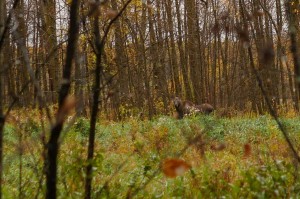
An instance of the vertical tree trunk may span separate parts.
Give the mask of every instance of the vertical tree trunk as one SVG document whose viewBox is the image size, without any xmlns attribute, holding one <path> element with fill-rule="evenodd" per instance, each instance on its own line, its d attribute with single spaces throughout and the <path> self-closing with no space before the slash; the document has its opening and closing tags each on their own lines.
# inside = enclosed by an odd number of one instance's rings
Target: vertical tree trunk
<svg viewBox="0 0 300 199">
<path fill-rule="evenodd" d="M 140 41 L 139 48 L 138 50 L 141 56 L 139 56 L 140 64 L 139 66 L 142 67 L 142 73 L 144 85 L 143 91 L 145 92 L 145 95 L 147 103 L 148 109 L 148 118 L 150 119 L 153 117 L 154 113 L 154 108 L 153 99 L 151 96 L 151 95 L 153 91 L 151 88 L 151 84 L 154 82 L 151 82 L 151 74 L 152 68 L 148 67 L 147 63 L 146 54 L 145 42 L 146 34 L 146 24 L 147 18 L 146 13 L 146 8 L 145 5 L 142 9 L 142 18 L 140 34 Z"/>
<path fill-rule="evenodd" d="M 191 99 L 192 97 L 192 93 L 189 81 L 188 66 L 186 56 L 186 52 L 184 51 L 184 47 L 183 38 L 186 38 L 184 37 L 183 36 L 182 19 L 182 15 L 180 11 L 180 1 L 176 0 L 175 0 L 176 14 L 177 21 L 178 35 L 178 47 L 180 63 L 181 73 L 183 81 L 183 85 L 185 96 L 187 99 Z"/>
<path fill-rule="evenodd" d="M 299 10 L 298 9 L 300 5 L 299 0 L 285 0 L 286 12 L 287 17 L 288 21 L 290 38 L 291 46 L 291 51 L 293 56 L 295 80 L 294 79 L 295 85 L 295 100 L 294 102 L 296 106 L 297 111 L 299 111 L 300 85 L 300 79 L 299 81 L 300 75 L 300 62 L 299 57 L 298 46 L 299 36 L 296 34 L 299 33 L 299 18 L 296 13 L 295 10 Z"/>
<path fill-rule="evenodd" d="M 57 39 L 56 32 L 57 34 L 56 25 L 56 1 L 54 0 L 40 0 L 40 15 L 42 20 L 43 40 L 45 43 L 45 53 L 47 57 L 50 56 L 49 61 L 46 65 L 48 70 L 49 78 L 49 90 L 51 97 L 52 104 L 53 103 L 57 103 L 59 86 L 59 78 L 61 71 L 60 73 L 59 66 L 59 55 L 57 49 L 56 51 L 57 45 Z M 54 53 L 50 55 L 51 51 L 52 52 Z"/>
<path fill-rule="evenodd" d="M 102 68 L 101 63 L 101 57 L 103 49 L 103 43 L 101 43 L 99 27 L 99 17 L 95 16 L 93 20 L 94 41 L 96 45 L 95 45 L 97 49 L 95 71 L 95 80 L 93 88 L 94 93 L 93 94 L 93 103 L 91 113 L 90 128 L 89 135 L 88 154 L 87 158 L 88 164 L 86 168 L 86 172 L 85 191 L 85 199 L 89 199 L 91 198 L 92 186 L 92 164 L 91 162 L 93 158 L 94 150 L 95 131 L 96 125 L 97 116 L 99 107 L 98 106 L 99 102 L 100 88 L 100 77 Z"/>
<path fill-rule="evenodd" d="M 135 106 L 142 107 L 143 107 L 143 102 L 142 98 L 144 97 L 142 91 L 143 83 L 137 84 L 137 82 L 143 82 L 141 71 L 141 66 L 140 68 L 138 63 L 139 63 L 141 58 L 142 57 L 138 56 L 139 50 L 139 41 L 137 33 L 133 25 L 134 22 L 127 20 L 126 23 L 129 28 L 130 32 L 128 33 L 131 38 L 132 38 L 131 42 L 127 42 L 132 44 L 132 49 L 134 53 L 133 53 L 132 57 L 136 57 L 136 59 L 134 58 L 130 60 L 130 59 L 128 55 L 128 59 L 130 63 L 130 67 L 127 68 L 127 69 L 129 76 L 130 87 L 131 91 L 134 95 L 133 95 Z"/>
<path fill-rule="evenodd" d="M 166 1 L 164 2 L 167 16 L 167 22 L 168 26 L 167 29 L 169 33 L 170 37 L 171 57 L 170 56 L 172 70 L 173 72 L 173 77 L 175 85 L 175 93 L 177 96 L 181 94 L 182 86 L 180 82 L 179 72 L 179 68 L 177 58 L 178 57 L 175 45 L 174 30 L 174 25 L 173 21 L 174 19 L 172 15 L 172 1 Z"/>
<path fill-rule="evenodd" d="M 15 11 L 19 14 L 15 16 L 17 17 L 16 18 L 18 25 L 19 38 L 16 38 L 22 40 L 22 44 L 26 45 L 27 35 L 27 28 L 25 22 L 25 14 L 24 7 L 25 5 L 24 0 L 20 0 L 20 1 Z M 26 69 L 25 64 L 25 59 L 21 50 L 19 46 L 17 46 L 17 58 L 19 62 L 17 65 L 18 70 L 18 74 L 17 78 L 20 83 L 20 87 L 18 87 L 18 90 L 21 90 L 23 85 L 29 80 L 29 76 Z M 30 90 L 27 86 L 23 93 L 23 97 L 21 99 L 22 106 L 29 106 L 32 101 L 31 99 L 32 93 L 31 95 Z"/>
<path fill-rule="evenodd" d="M 196 9 L 196 5 L 194 0 L 185 0 L 185 7 L 187 14 L 187 32 L 187 49 L 189 68 L 189 73 L 191 80 L 192 89 L 193 97 L 192 101 L 199 101 L 200 97 L 200 90 L 199 81 L 200 77 L 199 72 L 199 66 L 198 59 L 197 46 L 199 45 L 197 41 L 198 41 L 197 37 L 197 24 L 198 26 L 197 20 Z"/>
<path fill-rule="evenodd" d="M 165 63 L 166 58 L 167 44 L 167 43 L 169 43 L 164 41 L 163 32 L 164 29 L 168 29 L 166 27 L 167 24 L 162 22 L 166 21 L 165 18 L 166 17 L 164 11 L 164 3 L 160 1 L 156 1 L 156 6 L 157 8 L 156 12 L 157 20 L 153 20 L 156 31 L 157 44 L 155 50 L 156 50 L 155 54 L 158 59 L 157 70 L 158 77 L 156 93 L 156 100 L 155 98 L 156 103 L 162 102 L 163 104 L 163 110 L 164 114 L 167 114 L 169 110 L 168 109 L 168 101 L 167 103 L 168 97 L 168 80 L 167 82 L 168 75 L 166 74 L 169 69 L 172 65 L 167 67 Z M 178 81 L 178 86 L 180 87 L 179 83 Z M 177 67 L 177 71 L 178 73 L 178 69 Z"/>
<path fill-rule="evenodd" d="M 128 104 L 130 103 L 127 99 L 129 95 L 128 75 L 127 72 L 126 68 L 128 67 L 127 64 L 128 63 L 126 59 L 125 53 L 125 49 L 124 44 L 125 44 L 122 31 L 122 25 L 120 20 L 117 20 L 114 25 L 115 27 L 114 35 L 115 39 L 115 50 L 116 58 L 115 56 L 116 69 L 118 72 L 116 84 L 116 88 L 114 104 L 119 109 L 121 104 Z M 118 9 L 117 1 L 116 0 L 112 0 L 111 2 L 112 8 L 113 10 L 117 11 Z"/>
<path fill-rule="evenodd" d="M 3 74 L 4 73 L 0 72 L 0 199 L 2 199 L 2 195 L 3 175 L 3 139 L 5 119 L 3 111 L 3 102 L 4 98 L 3 85 Z M 6 11 L 5 7 L 6 5 L 6 1 L 4 0 L 0 0 L 0 36 L 3 37 L 5 25 L 6 17 Z M 3 69 L 4 63 L 4 50 L 3 46 L 0 45 L 0 70 L 1 72 L 4 68 Z"/>
<path fill-rule="evenodd" d="M 149 105 L 149 118 L 152 118 L 156 113 L 155 103 L 154 99 L 155 95 L 155 91 L 157 87 L 158 73 L 158 65 L 156 61 L 153 60 L 158 58 L 156 56 L 155 58 L 156 52 L 156 36 L 154 31 L 154 27 L 152 19 L 152 10 L 149 8 L 145 8 L 147 9 L 148 21 L 149 28 L 150 44 L 149 42 L 150 48 L 150 61 L 148 62 L 146 71 L 148 71 L 147 75 L 149 79 L 150 80 L 146 82 L 147 88 L 147 97 Z M 150 89 L 153 88 L 155 89 Z"/>
<path fill-rule="evenodd" d="M 103 69 L 102 62 L 102 56 L 104 53 L 104 46 L 111 27 L 116 20 L 120 17 L 127 7 L 132 0 L 128 0 L 124 5 L 117 15 L 111 20 L 105 30 L 102 38 L 100 37 L 99 22 L 99 15 L 94 16 L 93 23 L 94 38 L 95 46 L 96 60 L 95 71 L 95 75 L 93 93 L 93 101 L 91 113 L 90 126 L 89 137 L 88 148 L 87 161 L 88 163 L 86 169 L 85 192 L 85 199 L 90 199 L 92 191 L 92 178 L 93 180 L 92 171 L 92 164 L 94 153 L 94 149 L 96 129 L 96 125 L 97 117 L 99 109 L 98 104 L 99 106 L 99 97 L 101 89 L 100 86 L 100 80 Z"/>
<path fill-rule="evenodd" d="M 286 74 L 284 67 L 284 60 L 283 60 L 285 56 L 285 48 L 282 46 L 281 37 L 283 25 L 282 4 L 281 6 L 281 0 L 276 0 L 276 15 L 277 29 L 277 33 L 276 31 L 278 41 L 277 48 L 277 57 L 280 73 L 280 86 L 282 102 L 286 107 L 287 103 L 287 98 L 288 98 L 287 94 L 287 90 L 286 88 L 287 84 L 285 76 Z M 293 95 L 293 93 L 290 94 Z"/>
<path fill-rule="evenodd" d="M 85 71 L 85 67 L 86 61 L 84 56 L 80 49 L 78 49 L 76 53 L 75 62 L 75 89 L 75 96 L 77 100 L 76 109 L 76 114 L 78 117 L 82 116 L 86 116 L 85 110 L 85 106 L 84 87 L 86 86 L 85 75 L 86 75 Z"/>
<path fill-rule="evenodd" d="M 79 32 L 78 15 L 78 10 L 80 2 L 79 0 L 73 0 L 71 4 L 70 13 L 70 19 L 68 35 L 68 42 L 66 56 L 66 61 L 65 65 L 63 69 L 63 80 L 64 80 L 59 93 L 59 106 L 57 114 L 57 119 L 56 124 L 52 127 L 49 141 L 47 145 L 48 152 L 47 155 L 46 181 L 46 199 L 56 199 L 57 195 L 57 191 L 56 187 L 57 181 L 57 171 L 58 161 L 57 161 L 59 149 L 58 139 L 59 139 L 63 126 L 64 118 L 60 117 L 65 117 L 65 113 L 66 109 L 71 107 L 66 107 L 66 99 L 70 89 L 71 79 L 72 63 L 74 56 L 76 52 L 77 42 Z"/>
</svg>

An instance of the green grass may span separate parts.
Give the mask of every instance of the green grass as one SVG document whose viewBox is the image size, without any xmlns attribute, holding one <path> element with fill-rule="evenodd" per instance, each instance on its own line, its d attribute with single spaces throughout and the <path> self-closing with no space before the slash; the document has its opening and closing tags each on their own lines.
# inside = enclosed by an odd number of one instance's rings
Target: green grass
<svg viewBox="0 0 300 199">
<path fill-rule="evenodd" d="M 162 116 L 150 121 L 140 121 L 133 119 L 120 123 L 100 121 L 97 126 L 95 157 L 93 163 L 93 198 L 125 198 L 133 195 L 137 198 L 287 198 L 300 196 L 300 182 L 295 178 L 299 174 L 295 167 L 295 162 L 280 131 L 272 118 L 268 116 L 233 118 L 221 118 L 210 116 L 191 117 L 180 120 L 176 120 L 170 117 Z M 20 124 L 7 124 L 5 128 L 4 169 L 4 198 L 18 198 L 21 192 L 23 198 L 45 198 L 45 179 L 43 175 L 44 158 L 41 137 L 42 128 L 39 122 L 34 120 L 27 121 Z M 59 157 L 58 186 L 59 198 L 83 198 L 87 147 L 89 127 L 89 120 L 78 117 L 73 126 L 63 133 Z M 176 158 L 184 160 L 193 167 L 181 176 L 174 178 L 167 178 L 161 170 L 161 163 L 168 158 Z M 299 150 L 300 128 L 300 118 L 282 118 L 281 120 L 288 132 L 297 149 Z M 221 143 L 226 146 L 224 150 L 215 150 L 211 147 Z M 244 147 L 246 143 L 251 147 L 249 154 L 245 154 Z"/>
</svg>

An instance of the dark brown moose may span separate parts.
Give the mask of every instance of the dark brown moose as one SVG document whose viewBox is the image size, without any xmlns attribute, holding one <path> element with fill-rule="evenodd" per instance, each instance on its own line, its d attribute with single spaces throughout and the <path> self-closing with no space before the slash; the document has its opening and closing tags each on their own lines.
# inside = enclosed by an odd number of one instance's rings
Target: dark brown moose
<svg viewBox="0 0 300 199">
<path fill-rule="evenodd" d="M 190 101 L 186 100 L 187 101 L 182 101 L 179 97 L 175 97 L 173 100 L 174 105 L 178 115 L 178 119 L 182 119 L 185 115 L 196 114 L 209 114 L 214 110 L 213 106 L 207 103 L 196 105 Z"/>
</svg>

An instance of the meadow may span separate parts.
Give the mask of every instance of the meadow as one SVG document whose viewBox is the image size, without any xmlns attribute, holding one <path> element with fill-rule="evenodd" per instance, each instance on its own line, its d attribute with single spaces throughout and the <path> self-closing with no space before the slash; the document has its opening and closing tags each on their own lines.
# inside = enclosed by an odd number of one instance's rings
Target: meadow
<svg viewBox="0 0 300 199">
<path fill-rule="evenodd" d="M 284 138 L 279 130 L 275 121 L 269 115 L 254 116 L 224 117 L 212 116 L 194 116 L 180 120 L 167 116 L 161 116 L 154 119 L 144 121 L 132 118 L 122 122 L 115 122 L 100 120 L 97 124 L 95 155 L 93 163 L 93 198 L 296 198 L 300 197 L 300 185 L 298 165 L 291 153 Z M 44 166 L 45 154 L 43 141 L 47 138 L 48 127 L 41 125 L 40 118 L 32 119 L 28 117 L 22 122 L 8 122 L 5 127 L 4 144 L 4 173 L 3 194 L 4 198 L 45 198 L 45 187 Z M 89 124 L 89 120 L 82 118 L 78 118 L 66 126 L 60 141 L 61 145 L 59 157 L 58 184 L 58 198 L 84 198 L 84 184 Z M 298 152 L 300 148 L 300 118 L 296 116 L 280 118 Z M 164 165 L 167 160 L 174 160 L 176 164 L 183 164 L 182 170 L 172 174 Z"/>
</svg>

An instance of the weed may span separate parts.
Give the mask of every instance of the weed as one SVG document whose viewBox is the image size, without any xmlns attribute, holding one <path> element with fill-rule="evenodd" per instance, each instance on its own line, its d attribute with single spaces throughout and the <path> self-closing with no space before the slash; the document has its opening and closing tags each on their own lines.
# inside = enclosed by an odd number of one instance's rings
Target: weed
<svg viewBox="0 0 300 199">
<path fill-rule="evenodd" d="M 107 122 L 98 123 L 96 128 L 95 157 L 92 163 L 93 167 L 93 198 L 124 198 L 128 197 L 145 198 L 286 198 L 297 197 L 300 193 L 300 184 L 296 178 L 298 174 L 285 142 L 275 123 L 270 116 L 222 118 L 212 115 L 210 116 L 194 116 L 180 120 L 176 120 L 170 117 L 162 116 L 150 121 L 141 121 L 133 119 L 121 123 Z M 25 132 L 27 136 L 22 140 L 23 152 L 21 159 L 23 165 L 22 172 L 22 187 L 23 197 L 29 198 L 36 195 L 42 199 L 45 195 L 45 185 L 43 180 L 43 160 L 41 143 L 36 142 L 36 133 L 41 131 L 40 125 L 32 119 L 28 121 L 19 127 L 9 123 L 5 128 L 4 167 L 4 175 L 3 190 L 4 198 L 15 198 L 19 196 L 19 180 L 15 177 L 20 175 L 20 155 L 16 149 L 19 144 L 19 131 Z M 78 118 L 73 127 L 69 129 L 61 145 L 59 159 L 58 181 L 59 197 L 64 198 L 82 198 L 84 194 L 84 184 L 86 160 L 87 140 L 89 129 L 89 120 L 82 118 Z M 161 172 L 162 164 L 166 159 L 175 159 L 176 157 L 190 165 L 191 169 L 176 177 L 176 172 L 170 179 Z M 300 125 L 299 118 L 280 118 L 295 144 L 299 148 L 299 135 Z"/>
</svg>

